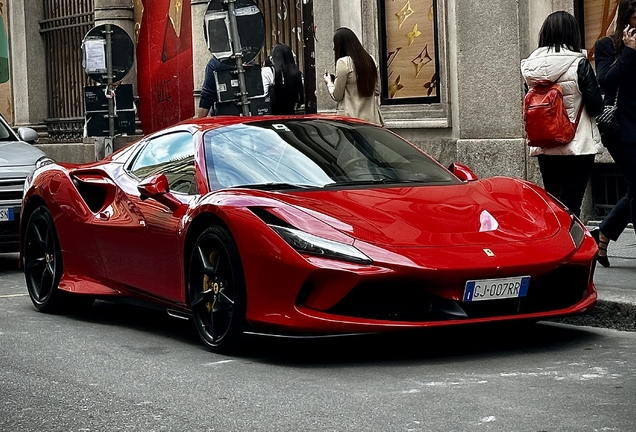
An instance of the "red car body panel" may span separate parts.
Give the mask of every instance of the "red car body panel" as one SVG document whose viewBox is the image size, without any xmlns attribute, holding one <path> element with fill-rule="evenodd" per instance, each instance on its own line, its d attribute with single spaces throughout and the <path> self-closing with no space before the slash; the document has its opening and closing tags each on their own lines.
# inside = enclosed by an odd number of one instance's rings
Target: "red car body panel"
<svg viewBox="0 0 636 432">
<path fill-rule="evenodd" d="M 53 216 L 61 245 L 64 268 L 60 288 L 70 292 L 101 296 L 132 296 L 155 300 L 169 307 L 187 312 L 186 283 L 187 243 L 191 228 L 201 219 L 219 221 L 226 226 L 237 244 L 246 280 L 247 300 L 246 320 L 257 330 L 298 333 L 341 333 L 377 331 L 515 319 L 539 319 L 585 312 L 595 306 L 596 292 L 592 279 L 597 245 L 586 230 L 581 246 L 576 248 L 568 231 L 573 218 L 538 187 L 522 180 L 493 178 L 446 186 L 389 187 L 282 192 L 242 189 L 208 191 L 203 135 L 207 130 L 257 119 L 215 118 L 188 121 L 170 130 L 185 130 L 194 134 L 197 195 L 173 194 L 183 203 L 184 213 L 173 212 L 154 199 L 142 199 L 138 190 L 139 182 L 127 174 L 121 151 L 97 163 L 85 165 L 50 165 L 39 170 L 28 183 L 22 208 L 45 203 Z M 512 277 L 530 275 L 533 279 L 561 269 L 580 276 L 586 289 L 579 300 L 562 308 L 470 318 L 417 321 L 378 320 L 336 313 L 332 310 L 358 287 L 373 286 L 374 293 L 391 297 L 391 291 L 382 292 L 382 285 L 397 278 L 406 286 L 416 281 L 426 293 L 442 301 L 462 301 L 466 280 Z M 354 246 L 373 260 L 373 264 L 361 264 L 299 253 L 265 223 L 259 212 L 264 212 L 314 236 Z M 100 208 L 90 208 L 79 189 L 82 184 L 101 190 L 106 198 Z M 497 229 L 488 228 L 489 217 L 498 221 Z"/>
</svg>

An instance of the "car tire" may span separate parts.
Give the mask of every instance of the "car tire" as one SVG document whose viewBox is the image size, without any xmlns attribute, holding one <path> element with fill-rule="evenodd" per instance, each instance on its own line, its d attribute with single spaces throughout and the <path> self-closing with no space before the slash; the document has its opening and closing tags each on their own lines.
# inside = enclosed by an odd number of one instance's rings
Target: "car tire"
<svg viewBox="0 0 636 432">
<path fill-rule="evenodd" d="M 196 328 L 201 339 L 207 348 L 216 353 L 231 354 L 237 353 L 245 347 L 246 337 L 244 333 L 246 329 L 246 300 L 245 278 L 239 252 L 235 242 L 229 232 L 223 227 L 213 226 L 202 232 L 197 238 L 189 261 L 188 282 L 187 286 L 188 298 Z"/>
<path fill-rule="evenodd" d="M 24 242 L 22 246 L 23 267 L 29 296 L 34 305 L 39 311 L 49 313 L 69 312 L 90 307 L 94 301 L 93 297 L 67 293 L 59 289 L 59 284 L 63 271 L 63 264 L 60 244 L 52 216 L 47 208 L 43 206 L 36 209 L 29 217 L 24 235 Z"/>
</svg>

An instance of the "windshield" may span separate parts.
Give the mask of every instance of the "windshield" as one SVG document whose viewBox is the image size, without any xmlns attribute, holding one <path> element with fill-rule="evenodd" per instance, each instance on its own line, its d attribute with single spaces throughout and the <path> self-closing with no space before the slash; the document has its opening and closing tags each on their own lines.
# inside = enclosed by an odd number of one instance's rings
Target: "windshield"
<svg viewBox="0 0 636 432">
<path fill-rule="evenodd" d="M 207 132 L 205 136 L 205 156 L 211 190 L 230 187 L 305 188 L 342 187 L 359 185 L 416 183 L 427 184 L 455 184 L 460 183 L 454 176 L 412 145 L 385 129 L 366 124 L 352 124 L 340 121 L 312 119 L 294 119 L 290 120 L 263 121 L 229 126 Z"/>
<path fill-rule="evenodd" d="M 13 132 L 5 121 L 3 117 L 1 118 L 0 119 L 0 141 L 17 141 L 17 138 L 14 132 Z"/>
</svg>

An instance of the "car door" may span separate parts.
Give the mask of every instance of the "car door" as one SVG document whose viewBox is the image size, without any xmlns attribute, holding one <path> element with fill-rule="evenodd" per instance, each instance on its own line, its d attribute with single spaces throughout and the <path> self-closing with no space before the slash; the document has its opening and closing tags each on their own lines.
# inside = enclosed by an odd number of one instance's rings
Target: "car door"
<svg viewBox="0 0 636 432">
<path fill-rule="evenodd" d="M 151 138 L 122 170 L 120 174 L 115 174 L 119 188 L 118 195 L 112 205 L 95 220 L 95 235 L 97 244 L 105 266 L 108 278 L 138 289 L 151 296 L 173 301 L 182 300 L 183 272 L 183 260 L 178 251 L 178 232 L 182 221 L 170 209 L 153 199 L 141 199 L 137 186 L 141 180 L 155 174 L 164 173 L 168 179 L 171 193 L 183 203 L 187 203 L 197 195 L 194 154 L 194 142 L 192 134 L 186 131 L 178 131 Z"/>
</svg>

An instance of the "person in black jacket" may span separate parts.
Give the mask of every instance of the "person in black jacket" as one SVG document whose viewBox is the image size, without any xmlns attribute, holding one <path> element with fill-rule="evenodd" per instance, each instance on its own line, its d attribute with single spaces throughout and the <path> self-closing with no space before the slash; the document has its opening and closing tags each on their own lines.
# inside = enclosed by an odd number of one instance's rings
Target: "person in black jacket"
<svg viewBox="0 0 636 432">
<path fill-rule="evenodd" d="M 617 95 L 617 117 L 620 130 L 615 136 L 604 137 L 603 142 L 627 181 L 628 190 L 602 222 L 599 229 L 592 232 L 599 246 L 598 262 L 605 267 L 609 267 L 610 263 L 606 252 L 610 240 L 616 241 L 629 222 L 636 220 L 636 60 L 636 0 L 621 0 L 618 8 L 615 32 L 609 37 L 599 39 L 595 45 L 595 62 L 599 83 L 605 94 L 606 104 L 612 103 Z"/>
<path fill-rule="evenodd" d="M 209 115 L 215 115 L 215 104 L 219 101 L 218 97 L 214 72 L 216 71 L 233 70 L 232 66 L 223 63 L 215 57 L 212 56 L 206 66 L 203 85 L 202 86 L 197 117 L 205 117 Z"/>
<path fill-rule="evenodd" d="M 304 103 L 304 92 L 302 75 L 296 63 L 291 49 L 288 45 L 282 44 L 277 44 L 273 49 L 271 54 L 274 71 L 274 85 L 269 90 L 272 110 L 271 113 L 275 115 L 291 115 L 295 114 L 295 109 Z"/>
</svg>

